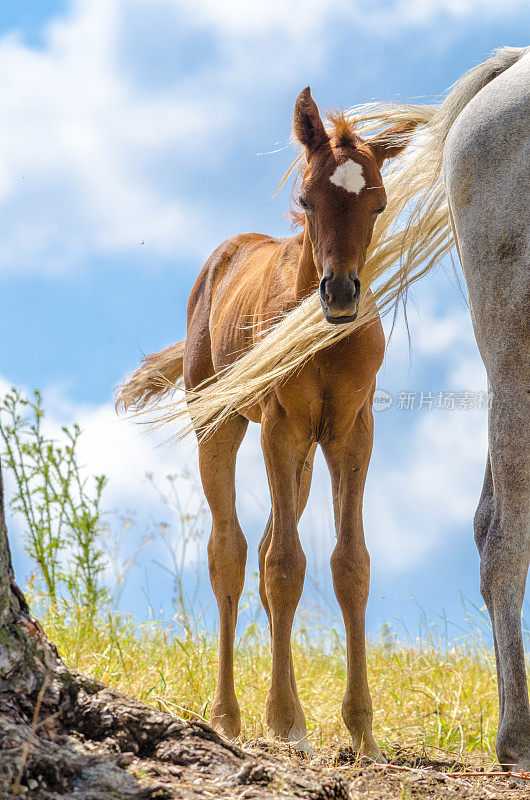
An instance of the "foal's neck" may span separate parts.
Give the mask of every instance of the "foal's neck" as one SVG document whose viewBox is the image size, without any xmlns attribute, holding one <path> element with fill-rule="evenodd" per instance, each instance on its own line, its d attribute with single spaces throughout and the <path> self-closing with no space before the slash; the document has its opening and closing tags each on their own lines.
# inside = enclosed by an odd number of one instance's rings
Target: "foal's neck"
<svg viewBox="0 0 530 800">
<path fill-rule="evenodd" d="M 302 248 L 298 262 L 298 266 L 295 287 L 295 297 L 296 301 L 300 301 L 304 299 L 316 289 L 318 285 L 318 274 L 314 260 L 312 246 L 309 235 L 307 223 L 306 222 L 303 233 Z"/>
</svg>

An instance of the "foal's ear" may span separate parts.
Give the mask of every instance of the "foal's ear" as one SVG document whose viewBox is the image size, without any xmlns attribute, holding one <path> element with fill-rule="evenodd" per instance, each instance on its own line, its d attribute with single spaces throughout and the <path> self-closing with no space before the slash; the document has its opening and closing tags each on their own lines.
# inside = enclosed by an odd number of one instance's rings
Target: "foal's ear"
<svg viewBox="0 0 530 800">
<path fill-rule="evenodd" d="M 386 159 L 391 159 L 403 151 L 409 142 L 413 131 L 417 123 L 413 122 L 400 123 L 382 132 L 367 142 L 371 148 L 380 168 Z"/>
<path fill-rule="evenodd" d="M 329 139 L 319 113 L 318 108 L 311 95 L 310 87 L 308 86 L 301 92 L 296 101 L 294 111 L 294 133 L 299 142 L 306 147 L 308 157 L 317 149 Z"/>
</svg>

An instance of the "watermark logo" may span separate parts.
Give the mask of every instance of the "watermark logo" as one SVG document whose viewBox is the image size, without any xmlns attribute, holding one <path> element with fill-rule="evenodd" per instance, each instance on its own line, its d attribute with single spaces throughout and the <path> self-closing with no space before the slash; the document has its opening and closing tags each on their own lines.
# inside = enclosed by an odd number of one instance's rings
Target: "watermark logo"
<svg viewBox="0 0 530 800">
<path fill-rule="evenodd" d="M 467 410 L 481 411 L 492 407 L 493 395 L 483 391 L 399 391 L 394 396 L 382 389 L 375 389 L 373 404 L 374 411 L 384 411 L 394 406 L 396 411 Z"/>
<path fill-rule="evenodd" d="M 376 389 L 374 393 L 373 404 L 374 411 L 381 412 L 379 411 L 384 411 L 391 407 L 393 402 L 393 399 L 391 395 L 385 391 L 381 389 Z"/>
</svg>

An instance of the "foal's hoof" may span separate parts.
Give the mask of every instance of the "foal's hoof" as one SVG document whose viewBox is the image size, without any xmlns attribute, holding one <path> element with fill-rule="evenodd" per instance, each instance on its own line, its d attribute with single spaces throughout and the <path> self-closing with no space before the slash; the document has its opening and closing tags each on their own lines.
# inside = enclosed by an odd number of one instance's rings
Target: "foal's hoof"
<svg viewBox="0 0 530 800">
<path fill-rule="evenodd" d="M 374 763 L 380 763 L 382 764 L 387 763 L 385 758 L 382 754 L 374 738 L 372 737 L 364 739 L 360 745 L 352 737 L 352 746 L 354 750 L 358 752 L 361 758 L 364 758 Z"/>
<path fill-rule="evenodd" d="M 363 757 L 369 759 L 372 763 L 385 764 L 387 763 L 387 761 L 383 754 L 378 749 L 377 754 L 371 754 L 363 753 Z"/>
<path fill-rule="evenodd" d="M 230 741 L 236 740 L 239 735 L 240 731 L 239 726 L 229 723 L 225 721 L 221 722 L 218 717 L 215 720 L 211 719 L 210 724 L 214 731 L 226 739 Z"/>
<path fill-rule="evenodd" d="M 225 712 L 215 706 L 212 710 L 210 725 L 219 734 L 229 740 L 236 739 L 240 733 L 241 727 L 239 709 L 231 709 Z"/>
<path fill-rule="evenodd" d="M 314 758 L 315 754 L 307 739 L 307 732 L 293 726 L 289 732 L 286 741 L 293 746 L 296 752 L 310 759 Z"/>
</svg>

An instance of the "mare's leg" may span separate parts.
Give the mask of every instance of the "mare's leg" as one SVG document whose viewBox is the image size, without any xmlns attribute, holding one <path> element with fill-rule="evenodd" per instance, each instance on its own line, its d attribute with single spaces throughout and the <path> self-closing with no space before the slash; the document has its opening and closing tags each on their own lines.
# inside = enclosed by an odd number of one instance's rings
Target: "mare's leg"
<svg viewBox="0 0 530 800">
<path fill-rule="evenodd" d="M 475 540 L 479 554 L 481 558 L 484 551 L 494 511 L 494 491 L 491 467 L 490 456 L 488 451 L 486 464 L 486 468 L 482 491 L 478 506 L 474 518 L 474 528 Z M 495 627 L 492 623 L 492 628 L 496 665 L 499 702 L 499 725 L 501 724 L 504 713 L 504 692 L 501 663 L 499 657 L 499 651 L 497 643 L 497 638 L 495 634 Z M 493 608 L 490 608 L 490 615 L 493 620 Z"/>
<path fill-rule="evenodd" d="M 271 401 L 262 422 L 262 444 L 272 498 L 272 518 L 268 548 L 263 541 L 261 547 L 262 591 L 271 627 L 272 663 L 271 684 L 266 703 L 266 724 L 271 735 L 287 741 L 305 741 L 306 725 L 297 694 L 292 668 L 291 633 L 294 616 L 303 588 L 306 560 L 298 536 L 297 525 L 301 478 L 310 444 L 306 436 L 297 431 L 281 409 L 275 407 Z"/>
<path fill-rule="evenodd" d="M 370 399 L 361 410 L 349 431 L 331 431 L 321 445 L 331 473 L 337 537 L 337 543 L 331 557 L 331 567 L 335 592 L 344 618 L 347 649 L 347 676 L 346 689 L 342 705 L 342 717 L 352 737 L 353 748 L 361 750 L 367 757 L 380 759 L 380 751 L 372 733 L 372 705 L 367 678 L 365 636 L 365 612 L 369 589 L 370 561 L 364 538 L 362 515 L 363 490 L 371 453 L 373 436 L 373 419 Z"/>
<path fill-rule="evenodd" d="M 475 531 L 481 557 L 481 590 L 492 620 L 497 664 L 500 714 L 497 741 L 497 754 L 501 765 L 530 770 L 530 713 L 524 649 L 521 626 L 521 612 L 530 557 L 530 433 L 528 423 L 530 416 L 530 401 L 528 386 L 519 382 L 520 374 L 507 381 L 492 383 L 493 399 L 489 422 L 490 454 L 484 487 L 475 520 Z"/>
<path fill-rule="evenodd" d="M 258 548 L 259 558 L 260 590 L 260 595 L 269 620 L 269 626 L 272 633 L 270 610 L 265 587 L 265 560 L 272 536 L 272 513 L 271 511 L 264 534 Z M 314 457 L 318 445 L 314 443 L 311 447 L 303 465 L 299 492 L 297 517 L 299 521 L 307 503 L 310 490 Z M 290 676 L 291 686 L 297 707 L 295 726 L 302 728 L 305 724 L 303 711 L 297 693 L 293 661 L 291 652 L 290 657 Z"/>
<path fill-rule="evenodd" d="M 239 603 L 244 584 L 247 544 L 240 527 L 235 507 L 235 472 L 236 456 L 248 424 L 247 420 L 239 416 L 229 420 L 209 439 L 199 445 L 199 462 L 202 484 L 212 515 L 212 531 L 208 546 L 209 565 L 211 584 L 217 600 L 220 624 L 219 661 L 218 680 L 211 713 L 212 724 L 215 729 L 229 738 L 235 738 L 240 732 L 240 713 L 234 689 L 233 650 Z"/>
</svg>

